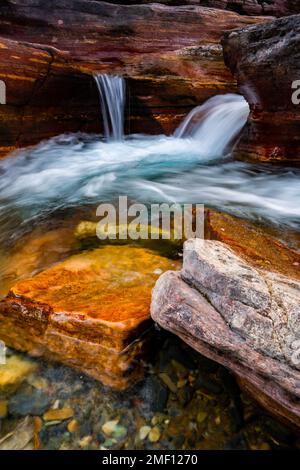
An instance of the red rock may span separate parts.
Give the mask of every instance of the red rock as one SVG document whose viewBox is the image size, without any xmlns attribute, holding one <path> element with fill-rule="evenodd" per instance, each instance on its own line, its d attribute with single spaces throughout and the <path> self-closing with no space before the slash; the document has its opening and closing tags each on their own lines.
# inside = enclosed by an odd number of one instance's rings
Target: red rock
<svg viewBox="0 0 300 470">
<path fill-rule="evenodd" d="M 292 83 L 300 78 L 300 62 L 298 45 L 300 40 L 300 14 L 290 17 L 278 19 L 268 23 L 225 34 L 223 42 L 225 61 L 237 78 L 239 91 L 244 95 L 250 106 L 250 117 L 235 152 L 239 158 L 250 160 L 269 161 L 300 162 L 300 143 L 299 139 L 300 125 L 300 105 L 294 104 L 292 100 Z"/>
<path fill-rule="evenodd" d="M 236 91 L 236 82 L 224 64 L 220 40 L 224 31 L 265 21 L 265 18 L 245 17 L 232 12 L 189 6 L 166 6 L 155 4 L 127 6 L 109 4 L 104 2 L 68 0 L 62 4 L 59 0 L 50 2 L 40 0 L 38 8 L 31 0 L 7 1 L 0 11 L 0 42 L 5 45 L 0 50 L 0 79 L 5 79 L 7 86 L 7 105 L 0 106 L 1 132 L 0 151 L 2 155 L 16 147 L 32 144 L 59 133 L 78 130 L 92 132 L 102 130 L 97 89 L 90 75 L 96 72 L 120 73 L 127 77 L 128 89 L 128 110 L 126 132 L 168 133 L 173 131 L 190 109 L 216 94 Z M 37 54 L 41 61 L 36 61 Z"/>
</svg>

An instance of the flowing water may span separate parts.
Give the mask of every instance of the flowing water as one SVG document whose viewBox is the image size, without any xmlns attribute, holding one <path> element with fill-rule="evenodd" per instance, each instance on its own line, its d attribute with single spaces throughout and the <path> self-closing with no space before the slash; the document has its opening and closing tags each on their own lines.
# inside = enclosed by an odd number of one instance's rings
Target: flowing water
<svg viewBox="0 0 300 470">
<path fill-rule="evenodd" d="M 222 95 L 214 98 L 192 111 L 173 136 L 130 135 L 122 140 L 102 140 L 97 136 L 89 136 L 80 134 L 59 136 L 41 143 L 35 147 L 21 150 L 0 162 L 0 217 L 2 241 L 18 236 L 17 219 L 20 230 L 33 220 L 46 217 L 58 210 L 115 200 L 118 195 L 126 195 L 131 199 L 144 203 L 157 202 L 201 203 L 251 219 L 293 228 L 299 227 L 300 203 L 299 169 L 249 164 L 231 160 L 229 148 L 246 121 L 249 110 L 244 98 L 237 95 Z"/>
<path fill-rule="evenodd" d="M 101 109 L 103 120 L 105 137 L 108 141 L 113 140 L 119 141 L 123 138 L 124 132 L 124 120 L 125 98 L 125 82 L 122 76 L 113 76 L 105 74 L 99 74 L 94 77 L 98 88 L 101 104 Z"/>
<path fill-rule="evenodd" d="M 211 99 L 191 112 L 172 136 L 123 135 L 124 123 L 125 85 L 121 77 L 96 76 L 104 124 L 104 137 L 79 134 L 57 136 L 34 147 L 18 151 L 0 162 L 0 297 L 18 280 L 28 277 L 85 248 L 74 238 L 74 227 L 82 220 L 93 219 L 96 204 L 106 201 L 114 202 L 119 195 L 126 195 L 132 200 L 145 203 L 158 202 L 201 203 L 251 219 L 290 228 L 299 228 L 300 210 L 299 170 L 295 168 L 282 168 L 266 165 L 251 165 L 231 160 L 230 151 L 247 119 L 249 108 L 244 99 L 237 95 L 222 95 Z M 28 414 L 40 415 L 50 406 L 70 407 L 76 411 L 77 431 L 70 433 L 67 421 L 42 426 L 38 438 L 43 449 L 113 448 L 195 449 L 245 448 L 262 449 L 285 446 L 287 441 L 294 446 L 300 445 L 290 433 L 260 411 L 247 396 L 240 396 L 227 372 L 221 367 L 196 353 L 175 337 L 162 332 L 156 333 L 157 351 L 149 364 L 145 382 L 123 395 L 103 388 L 100 384 L 63 366 L 37 360 L 38 369 L 9 400 L 9 416 L 3 421 L 2 433 L 10 433 L 15 425 L 15 419 Z M 139 437 L 141 426 L 159 424 L 161 434 L 159 442 L 153 444 Z M 118 417 L 122 436 L 115 439 L 106 439 L 102 431 L 103 423 Z M 176 385 L 176 392 L 162 389 L 161 376 L 171 377 Z M 9 351 L 12 361 L 16 361 L 13 351 Z"/>
</svg>

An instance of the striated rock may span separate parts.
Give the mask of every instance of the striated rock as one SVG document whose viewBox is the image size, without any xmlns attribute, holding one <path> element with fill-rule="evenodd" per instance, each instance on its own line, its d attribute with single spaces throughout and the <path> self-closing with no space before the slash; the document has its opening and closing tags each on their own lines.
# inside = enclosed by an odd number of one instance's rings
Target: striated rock
<svg viewBox="0 0 300 470">
<path fill-rule="evenodd" d="M 300 12 L 300 8 L 299 4 L 297 0 L 199 0 L 199 3 L 204 6 L 207 6 L 215 8 L 220 8 L 234 11 L 242 15 L 263 15 L 284 16 L 294 14 Z"/>
<path fill-rule="evenodd" d="M 217 212 L 209 209 L 206 213 L 206 238 L 222 241 L 231 247 L 236 253 L 244 258 L 252 265 L 256 268 L 264 269 L 277 272 L 296 279 L 300 280 L 300 255 L 299 251 L 300 245 L 300 236 L 292 232 L 284 232 L 284 238 L 280 240 L 283 234 L 274 230 L 260 227 L 250 221 L 246 221 L 228 214 Z"/>
<path fill-rule="evenodd" d="M 300 363 L 299 359 L 300 315 L 300 282 L 272 272 L 255 269 L 235 254 L 222 242 L 196 239 L 185 242 L 183 268 L 181 272 L 167 272 L 160 277 L 153 291 L 151 310 L 152 318 L 164 328 L 176 334 L 202 354 L 216 361 L 232 370 L 260 404 L 278 417 L 298 427 L 300 426 Z"/>
<path fill-rule="evenodd" d="M 8 345 L 36 356 L 44 355 L 74 367 L 100 380 L 105 384 L 121 389 L 125 388 L 141 377 L 143 369 L 140 359 L 146 351 L 147 331 L 151 325 L 149 308 L 152 288 L 160 272 L 178 266 L 178 262 L 169 260 L 148 250 L 134 247 L 107 246 L 93 251 L 74 256 L 59 264 L 33 277 L 18 283 L 11 289 L 7 297 L 0 304 L 0 338 Z"/>
<path fill-rule="evenodd" d="M 236 151 L 239 157 L 247 160 L 299 162 L 300 158 L 300 143 L 299 139 L 300 123 L 300 104 L 293 103 L 292 96 L 297 90 L 292 88 L 293 82 L 299 80 L 300 74 L 300 54 L 299 50 L 300 32 L 300 15 L 279 19 L 265 24 L 247 28 L 239 31 L 225 33 L 223 43 L 225 61 L 237 79 L 239 92 L 244 95 L 250 106 L 251 113 L 247 125 L 244 130 Z"/>
<path fill-rule="evenodd" d="M 30 374 L 36 369 L 36 365 L 31 361 L 27 360 L 15 355 L 13 355 L 7 359 L 5 364 L 0 364 L 0 394 L 8 394 L 13 393 Z"/>
<path fill-rule="evenodd" d="M 173 131 L 185 115 L 194 107 L 213 95 L 236 91 L 236 83 L 224 62 L 220 40 L 224 31 L 267 20 L 263 17 L 245 17 L 232 12 L 193 6 L 167 6 L 155 4 L 125 6 L 90 0 L 73 0 L 59 1 L 7 0 L 0 11 L 0 79 L 5 80 L 7 88 L 7 104 L 0 106 L 1 132 L 0 151 L 2 155 L 16 147 L 31 144 L 53 135 L 69 131 L 100 132 L 102 127 L 97 89 L 91 75 L 95 73 L 117 73 L 127 76 L 127 105 L 130 112 L 126 117 L 126 132 L 169 133 Z"/>
<path fill-rule="evenodd" d="M 236 12 L 242 15 L 261 15 L 259 14 L 267 15 L 282 16 L 294 14 L 300 12 L 300 8 L 298 0 L 160 0 L 155 3 L 160 3 L 166 5 L 198 5 L 220 9 L 229 10 Z M 129 0 L 121 3 L 131 4 L 135 4 L 137 0 Z M 152 3 L 152 0 L 143 0 L 141 3 L 145 4 Z M 118 0 L 114 0 L 110 3 L 118 3 Z"/>
</svg>

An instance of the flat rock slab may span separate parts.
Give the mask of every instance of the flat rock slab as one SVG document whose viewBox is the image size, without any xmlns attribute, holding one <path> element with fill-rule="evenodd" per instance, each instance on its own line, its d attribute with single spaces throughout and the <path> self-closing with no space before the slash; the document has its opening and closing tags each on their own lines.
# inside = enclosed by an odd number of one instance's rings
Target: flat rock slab
<svg viewBox="0 0 300 470">
<path fill-rule="evenodd" d="M 178 268 L 179 263 L 156 254 L 152 251 L 134 247 L 107 246 L 92 251 L 73 256 L 61 263 L 33 277 L 17 283 L 10 291 L 8 295 L 0 304 L 0 338 L 9 346 L 29 353 L 36 356 L 44 355 L 74 367 L 100 380 L 105 384 L 121 389 L 125 388 L 140 377 L 142 367 L 139 360 L 145 351 L 146 332 L 151 325 L 150 312 L 151 290 L 159 275 L 166 270 Z"/>
<path fill-rule="evenodd" d="M 255 269 L 239 257 L 224 244 L 218 241 L 189 240 L 185 243 L 183 269 L 179 272 L 167 272 L 160 277 L 153 291 L 151 310 L 152 318 L 163 327 L 179 336 L 190 345 L 204 355 L 226 366 L 236 374 L 245 388 L 255 396 L 256 400 L 279 418 L 300 427 L 300 362 L 299 358 L 300 346 L 300 285 L 299 281 L 277 274 Z"/>
</svg>

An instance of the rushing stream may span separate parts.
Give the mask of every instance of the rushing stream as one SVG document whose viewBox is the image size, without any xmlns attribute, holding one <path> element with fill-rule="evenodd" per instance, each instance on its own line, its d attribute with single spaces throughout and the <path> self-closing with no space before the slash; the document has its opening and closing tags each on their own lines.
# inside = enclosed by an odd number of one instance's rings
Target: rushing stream
<svg viewBox="0 0 300 470">
<path fill-rule="evenodd" d="M 295 228 L 299 225 L 300 203 L 299 169 L 249 164 L 231 160 L 230 155 L 230 146 L 245 123 L 248 115 L 248 105 L 240 95 L 221 95 L 208 100 L 205 104 L 193 110 L 172 137 L 162 136 L 131 135 L 121 140 L 102 141 L 98 136 L 89 136 L 80 134 L 59 136 L 43 142 L 33 148 L 21 150 L 0 162 L 0 218 L 2 240 L 17 236 L 16 219 L 20 228 L 32 220 L 66 208 L 115 200 L 118 195 L 126 195 L 131 199 L 146 203 L 157 202 L 201 203 L 248 218 Z M 117 136 L 121 131 L 119 125 L 115 125 Z M 113 119 L 122 122 L 118 113 Z"/>
<path fill-rule="evenodd" d="M 300 201 L 299 169 L 242 163 L 231 159 L 231 150 L 248 117 L 249 108 L 242 96 L 232 94 L 216 96 L 192 110 L 172 136 L 124 135 L 125 81 L 117 76 L 97 75 L 95 79 L 98 87 L 104 126 L 104 136 L 79 134 L 61 135 L 27 149 L 21 149 L 0 162 L 0 296 L 4 296 L 18 280 L 32 276 L 73 254 L 90 248 L 75 239 L 74 229 L 80 221 L 95 217 L 95 206 L 104 201 L 115 202 L 118 196 L 125 195 L 131 200 L 145 203 L 158 202 L 201 203 L 253 220 L 294 229 L 299 227 Z M 9 416 L 3 420 L 2 433 L 14 437 L 15 418 L 41 416 L 51 406 L 75 410 L 75 419 L 42 424 L 38 433 L 38 445 L 44 449 L 143 449 L 266 449 L 298 444 L 289 431 L 262 413 L 246 395 L 242 395 L 231 376 L 225 369 L 192 350 L 174 336 L 156 330 L 152 360 L 146 363 L 146 379 L 128 392 L 121 394 L 105 388 L 99 383 L 62 365 L 36 360 L 37 369 L 9 399 Z M 8 360 L 22 367 L 27 358 L 8 349 Z M 103 430 L 104 423 L 116 423 L 113 438 L 107 438 Z M 150 425 L 160 434 L 149 441 L 143 435 Z M 175 257 L 181 255 L 177 246 Z M 168 379 L 168 387 L 162 385 Z M 167 251 L 164 256 L 172 257 Z"/>
</svg>

